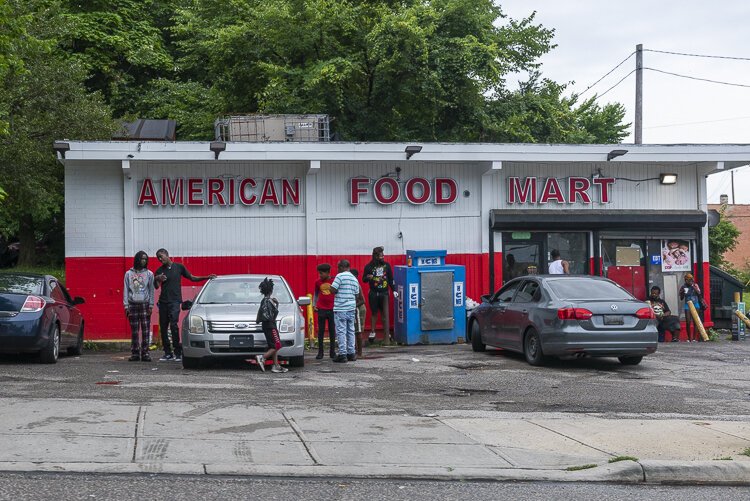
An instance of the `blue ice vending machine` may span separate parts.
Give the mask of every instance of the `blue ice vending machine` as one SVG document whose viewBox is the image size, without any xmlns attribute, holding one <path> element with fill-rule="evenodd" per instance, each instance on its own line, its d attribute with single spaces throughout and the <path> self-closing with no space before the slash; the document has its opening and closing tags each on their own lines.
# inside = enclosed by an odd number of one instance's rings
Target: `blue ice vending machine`
<svg viewBox="0 0 750 501">
<path fill-rule="evenodd" d="M 417 344 L 448 344 L 464 341 L 466 320 L 465 301 L 465 266 L 445 264 L 446 250 L 406 250 L 407 266 L 395 266 L 394 279 L 399 295 L 395 303 L 395 336 L 398 343 L 410 345 Z"/>
</svg>

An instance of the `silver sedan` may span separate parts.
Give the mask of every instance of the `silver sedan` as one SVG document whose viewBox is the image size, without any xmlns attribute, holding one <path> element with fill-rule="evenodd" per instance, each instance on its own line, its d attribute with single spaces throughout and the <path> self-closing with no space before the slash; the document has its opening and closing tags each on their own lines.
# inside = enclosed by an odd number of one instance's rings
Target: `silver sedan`
<svg viewBox="0 0 750 501">
<path fill-rule="evenodd" d="M 275 285 L 273 295 L 279 302 L 277 325 L 282 346 L 279 352 L 280 358 L 289 360 L 289 366 L 304 367 L 304 334 L 305 322 L 299 306 L 310 305 L 309 297 L 294 298 L 287 282 L 281 275 L 228 275 L 221 276 L 206 283 L 194 300 L 183 302 L 183 309 L 189 309 L 182 326 L 183 368 L 197 368 L 202 360 L 227 358 L 246 359 L 265 352 L 268 348 L 262 329 L 256 318 L 262 296 L 258 287 L 261 281 L 266 278 L 272 279 Z"/>
<path fill-rule="evenodd" d="M 655 315 L 649 304 L 637 299 L 617 284 L 605 278 L 585 276 L 553 275 L 524 276 L 510 281 L 495 294 L 482 297 L 482 303 L 471 312 L 468 322 L 468 336 L 475 351 L 484 351 L 487 345 L 523 353 L 528 363 L 541 366 L 549 356 L 562 357 L 618 357 L 621 363 L 631 365 L 639 364 L 644 356 L 656 352 L 658 337 Z"/>
</svg>

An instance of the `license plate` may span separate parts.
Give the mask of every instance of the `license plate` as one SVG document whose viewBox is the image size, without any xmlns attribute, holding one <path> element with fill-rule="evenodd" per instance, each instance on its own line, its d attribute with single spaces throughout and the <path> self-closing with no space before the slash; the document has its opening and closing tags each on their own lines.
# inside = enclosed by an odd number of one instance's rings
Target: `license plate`
<svg viewBox="0 0 750 501">
<path fill-rule="evenodd" d="M 605 315 L 604 318 L 604 324 L 607 325 L 623 325 L 624 323 L 623 316 L 621 315 Z"/>
<path fill-rule="evenodd" d="M 229 340 L 229 344 L 230 348 L 252 348 L 254 345 L 254 336 L 242 335 L 230 335 Z"/>
</svg>

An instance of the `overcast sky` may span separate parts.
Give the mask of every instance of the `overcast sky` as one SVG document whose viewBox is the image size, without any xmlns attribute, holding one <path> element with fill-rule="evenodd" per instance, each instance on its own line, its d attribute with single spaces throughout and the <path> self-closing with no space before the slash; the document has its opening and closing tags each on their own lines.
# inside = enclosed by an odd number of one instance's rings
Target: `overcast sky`
<svg viewBox="0 0 750 501">
<path fill-rule="evenodd" d="M 554 42 L 559 46 L 542 58 L 542 75 L 558 82 L 574 82 L 569 89 L 582 92 L 633 52 L 639 42 L 646 49 L 688 53 L 750 58 L 750 0 L 677 0 L 610 2 L 587 0 L 499 0 L 504 13 L 517 20 L 537 11 L 536 22 L 555 30 Z M 680 78 L 651 71 L 643 71 L 643 143 L 715 143 L 750 144 L 750 87 L 734 87 Z M 690 57 L 644 52 L 644 67 L 715 80 L 750 85 L 750 61 Z M 600 103 L 621 102 L 627 109 L 626 122 L 633 123 L 635 86 L 635 74 L 631 74 L 619 85 L 601 98 Z M 612 74 L 582 96 L 587 97 L 594 92 L 602 94 L 635 68 L 635 55 Z M 750 166 L 735 171 L 735 202 L 750 204 Z M 717 203 L 721 193 L 731 194 L 729 174 L 716 174 L 708 178 L 709 203 Z M 634 142 L 632 133 L 624 142 Z"/>
</svg>

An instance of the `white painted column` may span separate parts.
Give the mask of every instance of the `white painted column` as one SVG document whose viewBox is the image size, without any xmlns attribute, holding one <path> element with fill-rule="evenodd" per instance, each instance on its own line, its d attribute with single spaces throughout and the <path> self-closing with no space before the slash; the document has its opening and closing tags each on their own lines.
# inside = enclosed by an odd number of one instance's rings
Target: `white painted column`
<svg viewBox="0 0 750 501">
<path fill-rule="evenodd" d="M 127 257 L 135 255 L 133 243 L 134 227 L 134 222 L 132 213 L 135 184 L 132 178 L 132 174 L 130 160 L 122 160 L 123 189 L 123 225 L 124 237 L 123 256 Z"/>
<path fill-rule="evenodd" d="M 307 256 L 314 256 L 318 255 L 317 233 L 317 221 L 318 175 L 321 169 L 321 162 L 317 160 L 311 160 L 305 179 L 305 197 L 304 201 L 306 229 L 306 252 Z"/>
</svg>

